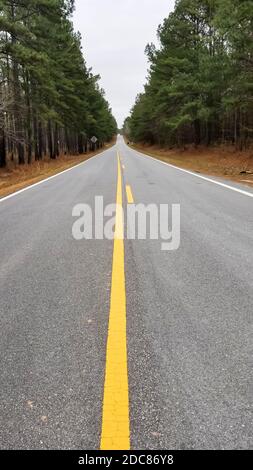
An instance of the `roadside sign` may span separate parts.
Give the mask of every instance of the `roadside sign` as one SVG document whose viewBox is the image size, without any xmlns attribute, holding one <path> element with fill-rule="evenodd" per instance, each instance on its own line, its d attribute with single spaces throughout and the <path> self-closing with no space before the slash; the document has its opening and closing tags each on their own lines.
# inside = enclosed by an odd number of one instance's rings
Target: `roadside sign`
<svg viewBox="0 0 253 470">
<path fill-rule="evenodd" d="M 91 139 L 91 141 L 94 145 L 98 140 L 96 136 L 95 136 L 94 135 Z"/>
</svg>

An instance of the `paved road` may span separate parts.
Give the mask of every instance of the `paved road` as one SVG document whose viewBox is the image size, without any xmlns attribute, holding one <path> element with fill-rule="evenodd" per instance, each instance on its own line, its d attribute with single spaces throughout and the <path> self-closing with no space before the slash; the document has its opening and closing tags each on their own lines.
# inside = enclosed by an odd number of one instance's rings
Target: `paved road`
<svg viewBox="0 0 253 470">
<path fill-rule="evenodd" d="M 35 449 L 99 449 L 103 411 L 104 381 L 112 276 L 113 240 L 74 240 L 72 236 L 72 209 L 76 203 L 86 203 L 94 207 L 95 195 L 104 195 L 105 205 L 116 202 L 117 170 L 117 148 L 121 156 L 123 180 L 123 207 L 127 203 L 125 185 L 130 186 L 135 203 L 181 203 L 181 246 L 176 252 L 162 252 L 160 240 L 124 240 L 130 428 L 131 449 L 210 449 L 253 448 L 253 341 L 252 337 L 253 289 L 253 198 L 141 155 L 126 146 L 120 138 L 115 147 L 71 170 L 0 203 L 0 358 L 0 448 Z M 231 183 L 234 188 L 252 193 L 250 189 Z"/>
</svg>

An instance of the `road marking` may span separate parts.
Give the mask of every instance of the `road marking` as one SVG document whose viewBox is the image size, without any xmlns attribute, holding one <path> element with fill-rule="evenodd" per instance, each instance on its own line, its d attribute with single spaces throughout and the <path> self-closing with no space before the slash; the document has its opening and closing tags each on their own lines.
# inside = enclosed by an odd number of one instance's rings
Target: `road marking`
<svg viewBox="0 0 253 470">
<path fill-rule="evenodd" d="M 134 202 L 134 201 L 131 188 L 128 184 L 126 187 L 126 191 L 128 204 L 133 204 Z"/>
<path fill-rule="evenodd" d="M 253 198 L 253 193 L 234 187 L 218 181 L 212 179 L 198 174 L 193 172 L 162 161 L 153 157 L 149 155 L 146 155 L 142 153 L 135 150 L 134 149 L 135 152 L 143 157 L 149 158 L 157 162 L 168 166 L 173 168 L 177 170 L 191 175 L 204 180 L 215 184 L 222 187 L 226 188 L 252 198 Z"/>
<path fill-rule="evenodd" d="M 1 198 L 0 196 L 0 203 L 16 196 L 24 192 L 42 184 L 68 172 L 73 170 L 85 164 L 94 159 L 103 155 L 104 153 L 109 151 L 113 149 L 113 147 L 112 147 L 108 149 L 96 155 L 95 155 L 84 161 L 69 168 L 49 177 L 41 180 L 36 183 L 29 185 L 24 188 Z"/>
<path fill-rule="evenodd" d="M 124 256 L 124 228 L 122 198 L 122 178 L 119 152 L 117 156 L 118 166 L 117 201 L 114 246 L 112 272 L 111 295 L 107 348 L 103 406 L 102 427 L 101 444 L 100 446 L 101 450 L 130 450 L 130 445 L 129 405 L 128 382 L 127 353 L 126 318 L 126 304 L 125 281 Z"/>
<path fill-rule="evenodd" d="M 122 166 L 123 170 L 125 170 L 125 165 L 123 163 Z"/>
</svg>

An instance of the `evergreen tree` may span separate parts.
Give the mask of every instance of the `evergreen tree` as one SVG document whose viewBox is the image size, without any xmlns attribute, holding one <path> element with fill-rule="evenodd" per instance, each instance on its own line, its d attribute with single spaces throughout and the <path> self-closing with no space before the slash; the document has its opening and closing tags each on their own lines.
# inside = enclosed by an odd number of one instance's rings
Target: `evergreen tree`
<svg viewBox="0 0 253 470">
<path fill-rule="evenodd" d="M 249 144 L 253 136 L 253 101 L 252 97 L 253 85 L 253 0 L 177 0 L 174 10 L 158 29 L 160 46 L 157 50 L 153 45 L 148 45 L 146 50 L 150 63 L 150 71 L 144 94 L 138 97 L 127 124 L 131 138 L 136 141 L 144 141 L 165 145 L 206 144 L 226 142 L 234 143 L 242 148 Z"/>
<path fill-rule="evenodd" d="M 116 132 L 117 126 L 102 90 L 98 87 L 98 80 L 87 67 L 82 52 L 80 35 L 74 32 L 71 17 L 74 7 L 74 0 L 0 0 L 0 166 L 4 166 L 9 158 L 22 164 L 26 162 L 31 163 L 33 159 L 41 159 L 47 156 L 55 158 L 62 153 L 82 153 L 88 149 L 89 140 L 94 134 L 98 137 L 100 145 L 111 138 Z"/>
</svg>

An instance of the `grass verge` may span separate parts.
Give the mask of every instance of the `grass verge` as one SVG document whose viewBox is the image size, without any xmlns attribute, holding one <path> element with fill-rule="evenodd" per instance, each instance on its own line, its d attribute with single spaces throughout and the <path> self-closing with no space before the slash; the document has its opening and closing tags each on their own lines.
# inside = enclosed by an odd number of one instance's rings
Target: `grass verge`
<svg viewBox="0 0 253 470">
<path fill-rule="evenodd" d="M 252 188 L 253 186 L 253 151 L 243 152 L 238 152 L 231 148 L 224 147 L 210 148 L 201 147 L 197 149 L 195 148 L 190 148 L 185 150 L 173 149 L 173 150 L 161 148 L 157 146 L 150 146 L 143 144 L 130 144 L 131 147 L 143 153 L 171 164 L 185 169 L 211 176 L 221 177 L 239 182 Z"/>
<path fill-rule="evenodd" d="M 8 195 L 17 191 L 63 171 L 85 161 L 98 154 L 101 153 L 114 145 L 116 141 L 112 141 L 103 148 L 96 152 L 89 152 L 89 153 L 77 156 L 62 156 L 54 160 L 46 159 L 42 161 L 35 161 L 31 164 L 11 166 L 0 170 L 0 198 Z"/>
</svg>

